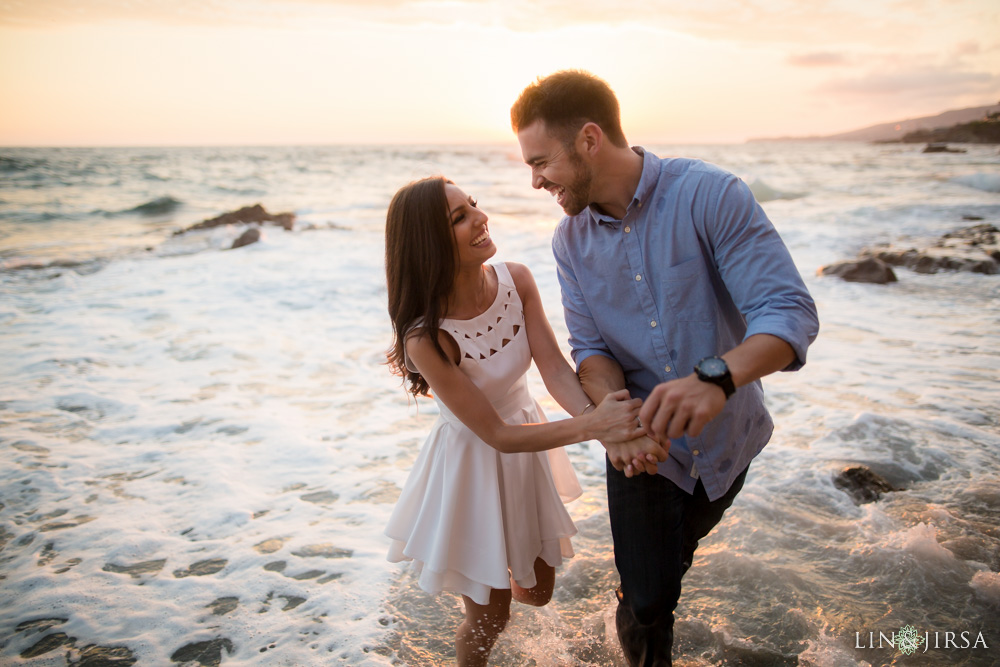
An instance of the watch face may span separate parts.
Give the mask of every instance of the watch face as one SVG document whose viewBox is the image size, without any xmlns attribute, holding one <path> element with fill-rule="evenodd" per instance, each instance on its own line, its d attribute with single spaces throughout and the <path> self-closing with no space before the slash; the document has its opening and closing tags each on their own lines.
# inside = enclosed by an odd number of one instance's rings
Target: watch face
<svg viewBox="0 0 1000 667">
<path fill-rule="evenodd" d="M 725 361 L 719 358 L 707 358 L 699 362 L 698 367 L 699 371 L 704 375 L 708 377 L 716 378 L 724 376 L 728 370 L 728 366 L 726 365 Z"/>
</svg>

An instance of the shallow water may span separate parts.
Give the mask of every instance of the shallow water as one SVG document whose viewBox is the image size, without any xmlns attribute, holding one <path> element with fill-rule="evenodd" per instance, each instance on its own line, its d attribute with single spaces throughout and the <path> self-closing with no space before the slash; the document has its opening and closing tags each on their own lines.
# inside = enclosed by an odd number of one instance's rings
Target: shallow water
<svg viewBox="0 0 1000 667">
<path fill-rule="evenodd" d="M 397 186 L 428 173 L 445 173 L 481 202 L 500 254 L 532 267 L 559 339 L 566 340 L 548 240 L 559 212 L 546 194 L 532 191 L 515 146 L 475 147 L 332 147 L 209 149 L 0 149 L 0 663 L 31 666 L 85 664 L 101 647 L 120 664 L 211 664 L 282 665 L 449 664 L 462 603 L 452 595 L 429 596 L 418 589 L 405 568 L 385 562 L 382 529 L 436 411 L 431 400 L 412 405 L 382 363 L 389 336 L 382 271 L 382 224 L 385 206 Z M 898 272 L 900 282 L 884 287 L 815 277 L 816 268 L 875 242 L 910 243 L 972 224 L 965 215 L 1000 224 L 1000 194 L 990 189 L 1000 169 L 996 148 L 971 147 L 966 154 L 920 155 L 920 147 L 819 144 L 750 144 L 741 146 L 650 147 L 657 153 L 700 157 L 724 166 L 752 183 L 791 250 L 820 309 L 822 329 L 804 370 L 764 381 L 777 429 L 732 510 L 699 550 L 679 607 L 675 656 L 682 665 L 995 664 L 1000 637 L 1000 393 L 1000 276 Z M 585 443 L 568 448 L 585 492 L 569 509 L 579 529 L 575 558 L 559 570 L 553 603 L 540 610 L 518 606 L 494 653 L 497 665 L 621 665 L 613 628 L 614 572 L 599 444 Z M 296 232 L 267 227 L 264 242 L 229 252 L 236 228 L 173 237 L 174 230 L 254 202 L 299 215 Z M 903 489 L 860 507 L 833 484 L 833 475 L 847 464 L 864 463 Z M 878 640 L 908 624 L 925 633 L 931 648 L 909 658 Z M 531 383 L 551 417 L 563 416 L 534 375 Z"/>
</svg>

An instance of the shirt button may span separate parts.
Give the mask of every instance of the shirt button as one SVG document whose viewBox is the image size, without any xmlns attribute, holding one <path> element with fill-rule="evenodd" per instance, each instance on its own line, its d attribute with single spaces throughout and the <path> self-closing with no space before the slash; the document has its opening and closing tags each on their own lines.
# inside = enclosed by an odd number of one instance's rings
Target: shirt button
<svg viewBox="0 0 1000 667">
<path fill-rule="evenodd" d="M 626 226 L 624 229 L 624 230 L 626 233 L 630 233 L 631 229 L 630 230 L 630 226 Z"/>
<path fill-rule="evenodd" d="M 668 373 L 672 370 L 670 366 L 668 365 L 664 367 L 664 371 Z"/>
<path fill-rule="evenodd" d="M 696 450 L 698 449 L 692 451 L 692 455 L 694 456 L 698 456 L 700 454 L 700 450 Z"/>
<path fill-rule="evenodd" d="M 654 329 L 657 325 L 657 323 L 654 319 L 653 322 L 652 320 L 650 324 Z"/>
<path fill-rule="evenodd" d="M 636 282 L 637 281 L 641 281 L 642 279 L 641 274 L 637 274 L 635 277 Z"/>
<path fill-rule="evenodd" d="M 638 204 L 638 208 L 642 208 L 643 204 L 644 203 L 640 202 Z"/>
</svg>

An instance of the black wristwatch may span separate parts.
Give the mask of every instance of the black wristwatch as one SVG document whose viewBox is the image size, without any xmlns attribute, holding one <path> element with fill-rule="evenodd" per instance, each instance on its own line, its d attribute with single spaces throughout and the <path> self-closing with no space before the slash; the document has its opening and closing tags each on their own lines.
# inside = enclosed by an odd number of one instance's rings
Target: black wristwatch
<svg viewBox="0 0 1000 667">
<path fill-rule="evenodd" d="M 702 359 L 695 365 L 694 370 L 699 380 L 717 385 L 722 388 L 727 399 L 735 393 L 735 386 L 730 371 L 726 362 L 721 358 L 717 356 L 711 356 Z"/>
</svg>

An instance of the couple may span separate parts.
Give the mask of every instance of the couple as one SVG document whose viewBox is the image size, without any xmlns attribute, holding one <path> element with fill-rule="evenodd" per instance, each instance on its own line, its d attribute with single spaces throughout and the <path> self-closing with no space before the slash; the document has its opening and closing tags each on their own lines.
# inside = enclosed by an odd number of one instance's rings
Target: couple
<svg viewBox="0 0 1000 667">
<path fill-rule="evenodd" d="M 554 567 L 573 554 L 569 539 L 576 531 L 563 505 L 581 492 L 562 445 L 597 438 L 607 450 L 607 490 L 616 564 L 621 580 L 617 618 L 618 636 L 629 665 L 671 665 L 673 613 L 697 543 L 717 524 L 742 487 L 750 461 L 762 450 L 773 430 L 758 379 L 775 371 L 799 369 L 819 328 L 815 307 L 781 239 L 747 188 L 734 175 L 695 159 L 661 159 L 625 141 L 616 98 L 605 82 L 585 72 L 563 70 L 526 87 L 510 112 L 533 187 L 548 190 L 567 214 L 554 231 L 553 246 L 576 373 L 564 359 L 544 313 L 539 292 L 528 269 L 515 263 L 486 265 L 496 250 L 488 234 L 487 215 L 455 183 L 438 177 L 422 180 L 400 189 L 389 206 L 386 229 L 386 272 L 394 341 L 388 361 L 414 395 L 435 395 L 441 414 L 420 453 L 388 525 L 391 561 L 413 560 L 424 590 L 461 592 L 467 614 L 456 635 L 458 664 L 483 665 L 508 619 L 511 599 L 538 606 L 548 603 L 554 587 Z M 527 390 L 525 374 L 533 358 L 550 395 L 573 417 L 548 423 Z"/>
</svg>

